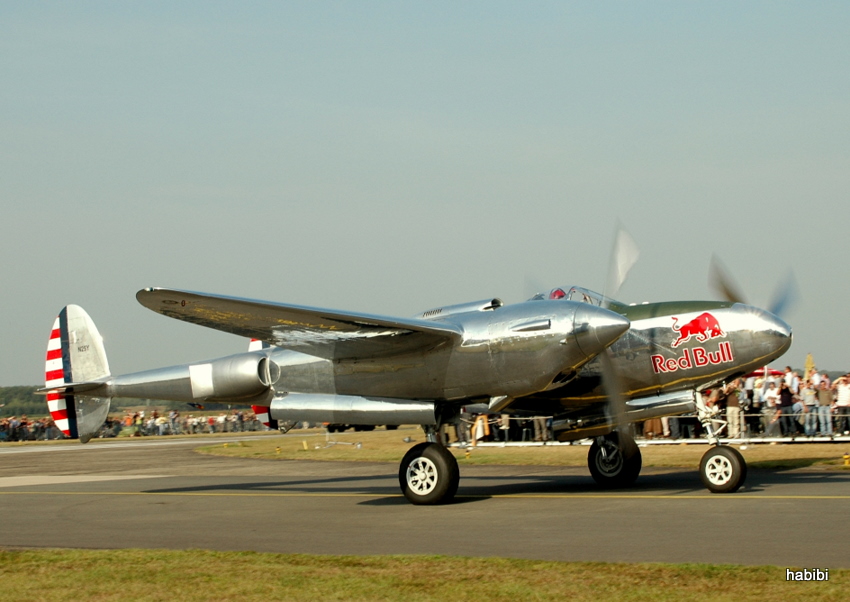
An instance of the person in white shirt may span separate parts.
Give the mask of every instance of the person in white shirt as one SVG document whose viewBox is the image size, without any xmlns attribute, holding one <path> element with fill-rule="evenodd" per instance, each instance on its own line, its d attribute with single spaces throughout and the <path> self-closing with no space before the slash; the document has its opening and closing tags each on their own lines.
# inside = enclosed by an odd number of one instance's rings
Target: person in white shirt
<svg viewBox="0 0 850 602">
<path fill-rule="evenodd" d="M 799 375 L 795 372 L 791 372 L 790 384 L 789 382 L 788 386 L 791 391 L 793 395 L 797 396 L 800 391 L 800 379 Z"/>
<path fill-rule="evenodd" d="M 816 435 L 818 427 L 817 396 L 817 392 L 811 381 L 807 381 L 802 388 L 801 393 L 805 415 L 805 435 L 812 438 Z"/>
<path fill-rule="evenodd" d="M 777 413 L 777 408 L 779 397 L 779 392 L 774 382 L 769 382 L 764 395 L 765 400 L 765 404 L 762 410 L 764 417 L 764 428 L 765 436 L 779 436 L 779 427 Z"/>
<path fill-rule="evenodd" d="M 837 411 L 836 426 L 839 434 L 850 434 L 850 374 L 846 374 L 838 379 L 832 384 L 832 389 L 836 391 L 836 405 Z"/>
<path fill-rule="evenodd" d="M 783 376 L 786 384 L 790 389 L 792 384 L 794 375 L 790 366 L 786 366 Z"/>
</svg>

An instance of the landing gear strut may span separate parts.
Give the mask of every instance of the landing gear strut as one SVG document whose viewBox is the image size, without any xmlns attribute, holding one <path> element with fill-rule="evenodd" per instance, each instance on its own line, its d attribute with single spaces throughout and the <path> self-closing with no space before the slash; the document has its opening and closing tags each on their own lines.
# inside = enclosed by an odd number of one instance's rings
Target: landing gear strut
<svg viewBox="0 0 850 602">
<path fill-rule="evenodd" d="M 698 417 L 708 436 L 709 443 L 713 446 L 702 456 L 699 469 L 701 480 L 707 489 L 713 493 L 732 493 L 738 490 L 743 484 L 747 475 L 747 464 L 739 451 L 727 445 L 721 445 L 712 425 L 712 417 L 716 422 L 715 412 L 706 405 L 701 393 L 696 392 L 696 406 Z"/>
<path fill-rule="evenodd" d="M 626 487 L 634 483 L 639 475 L 642 465 L 642 458 L 641 453 L 635 442 L 627 433 L 615 431 L 607 435 L 596 438 L 589 451 L 588 458 L 588 466 L 594 480 L 603 487 L 612 488 Z"/>
</svg>

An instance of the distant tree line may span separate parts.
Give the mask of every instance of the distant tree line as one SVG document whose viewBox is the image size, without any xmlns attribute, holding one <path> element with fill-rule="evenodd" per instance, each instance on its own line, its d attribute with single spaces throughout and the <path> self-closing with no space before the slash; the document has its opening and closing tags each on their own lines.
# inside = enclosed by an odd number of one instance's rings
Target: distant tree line
<svg viewBox="0 0 850 602">
<path fill-rule="evenodd" d="M 12 386 L 10 387 L 0 387 L 0 404 L 4 404 L 0 408 L 0 417 L 8 417 L 14 415 L 18 416 L 25 414 L 32 416 L 39 416 L 47 414 L 46 397 L 34 394 L 38 387 L 30 386 Z"/>
<path fill-rule="evenodd" d="M 25 415 L 33 418 L 46 416 L 48 412 L 46 396 L 34 393 L 40 387 L 32 386 L 10 386 L 8 387 L 0 387 L 0 418 Z M 176 409 L 182 411 L 187 408 L 187 404 L 183 402 L 173 402 L 145 399 L 121 398 L 112 400 L 111 407 L 113 411 L 126 408 L 151 407 L 155 406 L 161 409 Z"/>
</svg>

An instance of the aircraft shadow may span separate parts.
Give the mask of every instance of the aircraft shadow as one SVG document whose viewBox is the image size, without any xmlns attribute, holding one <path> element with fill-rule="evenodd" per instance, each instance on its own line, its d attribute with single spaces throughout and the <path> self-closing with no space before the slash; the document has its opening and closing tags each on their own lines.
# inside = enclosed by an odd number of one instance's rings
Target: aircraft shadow
<svg viewBox="0 0 850 602">
<path fill-rule="evenodd" d="M 278 479 L 249 482 L 242 481 L 233 483 L 165 488 L 149 490 L 145 493 L 178 493 L 243 492 L 294 493 L 387 493 L 391 488 L 398 492 L 398 484 L 397 477 L 384 474 L 359 476 L 297 479 L 282 480 Z M 381 485 L 369 487 L 357 486 L 363 483 L 372 483 L 376 481 L 388 481 L 387 486 Z"/>
<path fill-rule="evenodd" d="M 747 479 L 740 492 L 759 492 L 776 485 L 799 485 L 803 486 L 841 484 L 845 485 L 850 484 L 850 473 L 834 471 L 794 471 L 790 469 L 786 470 L 749 468 Z M 805 489 L 800 493 L 805 494 Z"/>
<path fill-rule="evenodd" d="M 643 474 L 633 486 L 621 489 L 602 489 L 589 476 L 549 475 L 462 476 L 455 504 L 482 501 L 496 496 L 515 495 L 554 495 L 619 493 L 641 495 L 696 495 L 707 494 L 697 471 L 688 468 L 656 474 Z M 400 494 L 397 477 L 393 475 L 378 474 L 363 476 L 239 481 L 230 483 L 151 489 L 145 493 L 231 493 L 235 492 L 309 494 L 352 494 L 377 496 L 373 499 L 361 501 L 360 505 L 388 506 L 409 504 Z M 842 472 L 796 472 L 762 469 L 750 469 L 741 493 L 758 493 L 777 485 L 847 484 L 850 480 L 850 474 Z"/>
</svg>

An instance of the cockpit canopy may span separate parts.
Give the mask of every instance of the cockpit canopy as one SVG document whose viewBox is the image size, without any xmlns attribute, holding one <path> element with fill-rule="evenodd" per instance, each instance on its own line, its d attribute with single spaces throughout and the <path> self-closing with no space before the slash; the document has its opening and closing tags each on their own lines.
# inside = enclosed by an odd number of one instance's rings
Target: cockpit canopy
<svg viewBox="0 0 850 602">
<path fill-rule="evenodd" d="M 597 306 L 601 306 L 604 298 L 604 296 L 591 290 L 575 286 L 565 288 L 558 287 L 553 289 L 548 293 L 538 293 L 529 300 L 542 300 L 546 299 L 553 300 L 567 300 L 591 304 Z"/>
</svg>

